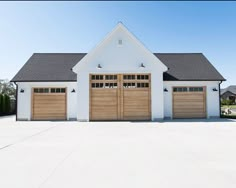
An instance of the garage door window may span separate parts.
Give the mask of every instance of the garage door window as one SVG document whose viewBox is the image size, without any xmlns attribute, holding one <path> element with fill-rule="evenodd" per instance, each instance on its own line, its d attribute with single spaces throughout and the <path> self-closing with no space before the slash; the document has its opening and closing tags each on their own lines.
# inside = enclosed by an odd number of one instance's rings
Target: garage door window
<svg viewBox="0 0 236 188">
<path fill-rule="evenodd" d="M 123 75 L 123 79 L 126 80 L 135 80 L 136 78 L 135 77 L 137 76 L 133 75 Z"/>
<path fill-rule="evenodd" d="M 105 78 L 107 80 L 117 80 L 117 75 L 106 75 Z"/>
<path fill-rule="evenodd" d="M 94 80 L 103 80 L 103 75 L 92 75 L 91 79 Z"/>
<path fill-rule="evenodd" d="M 174 87 L 173 90 L 173 92 L 203 92 L 203 87 Z"/>
<path fill-rule="evenodd" d="M 34 93 L 49 93 L 49 88 L 34 88 Z"/>
<path fill-rule="evenodd" d="M 65 88 L 51 88 L 51 93 L 65 93 Z"/>
<path fill-rule="evenodd" d="M 176 92 L 187 92 L 188 88 L 187 90 L 187 87 L 176 87 L 178 88 L 173 88 L 173 91 Z"/>
<path fill-rule="evenodd" d="M 202 92 L 203 91 L 203 87 L 190 87 L 189 90 L 189 92 Z"/>
</svg>

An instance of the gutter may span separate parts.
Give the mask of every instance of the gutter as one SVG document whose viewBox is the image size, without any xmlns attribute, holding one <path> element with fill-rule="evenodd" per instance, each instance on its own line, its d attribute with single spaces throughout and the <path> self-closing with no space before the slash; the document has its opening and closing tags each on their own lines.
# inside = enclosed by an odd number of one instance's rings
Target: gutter
<svg viewBox="0 0 236 188">
<path fill-rule="evenodd" d="M 15 105 L 16 115 L 16 121 L 18 121 L 18 114 L 17 116 L 18 110 L 17 108 L 18 104 L 18 84 L 17 86 L 16 82 L 12 82 L 16 85 L 16 101 Z"/>
<path fill-rule="evenodd" d="M 219 94 L 219 117 L 221 118 L 222 117 L 221 114 L 221 97 L 220 90 L 221 92 L 220 88 L 220 84 L 224 81 L 220 81 L 219 84 L 218 88 Z"/>
</svg>

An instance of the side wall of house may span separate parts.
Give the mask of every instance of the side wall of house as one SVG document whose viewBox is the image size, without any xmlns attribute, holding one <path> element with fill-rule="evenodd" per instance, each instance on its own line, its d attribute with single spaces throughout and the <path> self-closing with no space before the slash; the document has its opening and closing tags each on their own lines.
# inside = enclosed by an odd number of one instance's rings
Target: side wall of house
<svg viewBox="0 0 236 188">
<path fill-rule="evenodd" d="M 165 87 L 168 91 L 169 92 L 164 92 L 164 117 L 167 118 L 172 118 L 172 95 L 173 91 L 172 88 L 176 86 L 206 86 L 206 102 L 207 118 L 215 117 L 219 117 L 219 95 L 219 91 L 213 91 L 213 88 L 215 88 L 218 90 L 219 90 L 218 86 L 219 82 L 217 81 L 164 81 L 164 89 Z"/>
<path fill-rule="evenodd" d="M 76 87 L 76 82 L 18 82 L 18 89 L 17 108 L 17 120 L 31 120 L 31 114 L 32 116 L 31 110 L 32 88 L 37 87 L 65 87 L 67 88 L 66 92 L 67 98 L 67 119 L 76 119 L 77 113 L 77 107 L 76 109 L 77 103 L 76 94 L 77 92 Z M 76 92 L 71 92 L 75 88 Z M 25 92 L 21 92 L 21 89 L 25 90 L 23 91 Z"/>
</svg>

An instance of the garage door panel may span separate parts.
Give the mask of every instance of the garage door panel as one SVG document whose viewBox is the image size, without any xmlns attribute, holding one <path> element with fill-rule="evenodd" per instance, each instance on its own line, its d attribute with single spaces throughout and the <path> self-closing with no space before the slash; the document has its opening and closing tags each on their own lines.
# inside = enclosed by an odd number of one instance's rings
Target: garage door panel
<svg viewBox="0 0 236 188">
<path fill-rule="evenodd" d="M 183 92 L 173 92 L 173 117 L 176 118 L 205 118 L 206 116 L 206 111 L 205 94 L 205 89 L 203 89 L 204 92 L 190 92 L 187 88 L 187 91 Z"/>
<path fill-rule="evenodd" d="M 49 93 L 32 93 L 33 97 L 32 95 L 32 119 L 37 120 L 62 120 L 66 119 L 66 99 L 65 88 L 63 88 L 64 92 L 65 93 L 50 93 L 51 89 L 49 88 L 47 88 L 47 92 Z"/>
<path fill-rule="evenodd" d="M 102 75 L 97 76 L 95 75 L 90 75 L 90 119 L 93 120 L 134 120 L 143 119 L 141 120 L 151 119 L 150 112 L 150 88 L 144 88 L 150 85 L 149 80 L 136 80 L 141 78 L 145 79 L 149 76 L 141 77 L 126 75 L 126 76 L 120 74 L 116 76 L 116 80 L 108 81 L 104 79 L 110 76 Z M 109 83 L 114 83 L 111 85 L 116 87 L 114 88 L 110 87 Z M 104 88 L 104 86 L 108 87 L 108 84 L 110 88 Z M 92 80 L 97 78 L 96 77 L 100 80 Z"/>
</svg>

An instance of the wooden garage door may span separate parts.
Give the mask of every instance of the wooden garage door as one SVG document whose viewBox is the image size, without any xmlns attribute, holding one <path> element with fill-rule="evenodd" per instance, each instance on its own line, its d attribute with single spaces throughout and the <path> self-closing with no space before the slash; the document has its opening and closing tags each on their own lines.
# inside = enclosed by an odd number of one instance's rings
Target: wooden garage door
<svg viewBox="0 0 236 188">
<path fill-rule="evenodd" d="M 34 88 L 32 92 L 32 119 L 35 120 L 65 120 L 66 118 L 66 89 L 64 88 Z"/>
<path fill-rule="evenodd" d="M 90 120 L 151 120 L 150 95 L 150 74 L 124 74 L 126 75 L 119 74 L 114 75 L 90 75 Z"/>
<path fill-rule="evenodd" d="M 173 90 L 173 118 L 206 118 L 206 100 L 205 87 L 174 87 Z"/>
<path fill-rule="evenodd" d="M 123 120 L 150 120 L 151 118 L 151 110 L 150 106 L 151 102 L 150 93 L 150 75 L 146 74 L 140 74 L 136 75 L 123 75 L 123 87 L 121 93 L 123 94 L 122 96 L 123 108 L 123 112 L 122 116 Z"/>
</svg>

